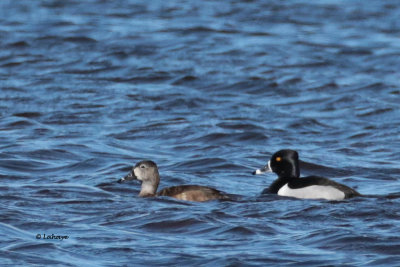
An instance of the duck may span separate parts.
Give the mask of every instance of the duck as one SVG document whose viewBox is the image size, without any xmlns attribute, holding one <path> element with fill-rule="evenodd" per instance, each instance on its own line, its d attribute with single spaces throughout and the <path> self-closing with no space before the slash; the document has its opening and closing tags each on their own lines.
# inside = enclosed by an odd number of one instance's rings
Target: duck
<svg viewBox="0 0 400 267">
<path fill-rule="evenodd" d="M 201 202 L 213 200 L 228 200 L 232 199 L 226 193 L 210 187 L 197 185 L 182 185 L 165 188 L 157 192 L 157 189 L 160 181 L 160 177 L 157 164 L 150 160 L 145 160 L 138 162 L 126 176 L 118 180 L 119 183 L 132 180 L 137 180 L 141 181 L 141 189 L 138 197 L 147 197 L 166 196 L 181 200 L 190 201 Z"/>
<path fill-rule="evenodd" d="M 300 178 L 299 155 L 297 151 L 289 149 L 283 149 L 274 153 L 266 165 L 262 168 L 258 169 L 253 172 L 254 175 L 262 174 L 268 172 L 273 172 L 278 175 L 278 178 L 266 189 L 261 194 L 270 193 L 282 196 L 303 199 L 314 199 L 337 200 L 341 200 L 359 196 L 362 196 L 357 191 L 345 185 L 336 182 L 324 177 L 316 176 L 309 176 Z"/>
</svg>

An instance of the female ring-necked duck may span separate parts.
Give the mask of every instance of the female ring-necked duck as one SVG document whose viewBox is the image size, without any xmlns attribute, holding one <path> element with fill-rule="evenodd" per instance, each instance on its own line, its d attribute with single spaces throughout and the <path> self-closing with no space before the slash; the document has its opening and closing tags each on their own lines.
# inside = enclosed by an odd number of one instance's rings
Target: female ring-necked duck
<svg viewBox="0 0 400 267">
<path fill-rule="evenodd" d="M 230 199 L 228 195 L 216 189 L 210 187 L 195 185 L 183 185 L 166 188 L 163 189 L 157 193 L 156 193 L 160 180 L 160 178 L 157 165 L 152 161 L 140 161 L 135 165 L 130 173 L 123 178 L 121 178 L 118 182 L 122 182 L 136 179 L 142 181 L 141 190 L 138 196 L 142 197 L 167 196 L 182 200 L 191 201 L 197 201 L 201 202 L 206 201 L 219 199 L 226 200 Z"/>
<path fill-rule="evenodd" d="M 265 172 L 273 172 L 278 175 L 278 179 L 275 180 L 268 189 L 266 189 L 261 193 L 272 193 L 284 196 L 306 199 L 317 199 L 340 200 L 357 196 L 361 196 L 358 192 L 351 188 L 323 177 L 311 176 L 300 178 L 299 159 L 297 151 L 285 149 L 286 150 L 281 150 L 273 154 L 266 166 L 253 172 L 253 174 L 261 174 Z"/>
</svg>

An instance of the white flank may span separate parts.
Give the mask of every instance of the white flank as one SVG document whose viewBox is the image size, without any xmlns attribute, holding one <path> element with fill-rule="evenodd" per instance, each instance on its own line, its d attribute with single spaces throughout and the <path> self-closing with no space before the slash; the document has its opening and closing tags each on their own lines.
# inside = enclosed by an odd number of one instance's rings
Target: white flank
<svg viewBox="0 0 400 267">
<path fill-rule="evenodd" d="M 288 184 L 286 184 L 278 190 L 278 195 L 298 198 L 305 199 L 318 199 L 337 200 L 341 200 L 345 198 L 345 194 L 341 191 L 331 186 L 314 185 L 302 188 L 296 189 L 292 189 L 288 187 Z"/>
</svg>

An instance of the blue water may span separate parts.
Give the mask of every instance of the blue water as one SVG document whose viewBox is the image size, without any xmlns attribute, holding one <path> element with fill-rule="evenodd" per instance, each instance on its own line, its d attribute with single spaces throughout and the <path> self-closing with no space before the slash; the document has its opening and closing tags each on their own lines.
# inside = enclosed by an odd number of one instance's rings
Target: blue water
<svg viewBox="0 0 400 267">
<path fill-rule="evenodd" d="M 400 266 L 400 20 L 400 1 L 390 1 L 183 1 L 58 1 L 2 0 L 0 7 L 0 265 L 104 266 L 174 265 L 231 266 Z M 275 180 L 275 175 L 252 176 L 251 171 L 264 165 L 274 152 L 284 148 L 296 149 L 300 154 L 302 175 L 322 175 L 352 187 L 368 196 L 339 202 L 300 200 L 259 194 Z M 197 184 L 211 186 L 240 197 L 239 201 L 194 203 L 165 198 L 138 199 L 139 183 L 115 183 L 140 159 L 151 159 L 158 164 L 161 175 L 160 188 L 182 184 Z M 64 239 L 44 239 L 53 235 L 69 237 Z"/>
</svg>

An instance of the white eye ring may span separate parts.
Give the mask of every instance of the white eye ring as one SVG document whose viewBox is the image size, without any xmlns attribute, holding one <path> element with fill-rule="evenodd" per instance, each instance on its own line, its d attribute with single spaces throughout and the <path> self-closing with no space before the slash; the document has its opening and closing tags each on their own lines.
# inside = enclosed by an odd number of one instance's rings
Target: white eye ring
<svg viewBox="0 0 400 267">
<path fill-rule="evenodd" d="M 145 165 L 141 165 L 140 168 L 145 168 Z"/>
</svg>

